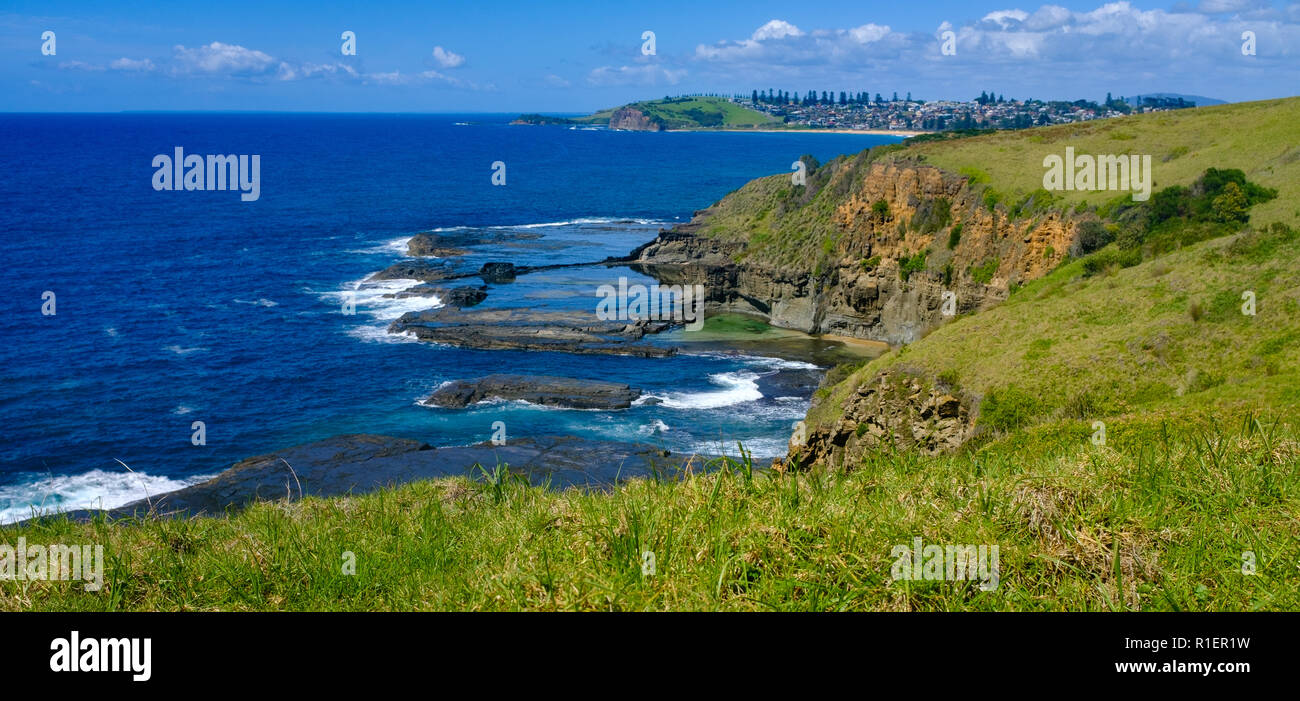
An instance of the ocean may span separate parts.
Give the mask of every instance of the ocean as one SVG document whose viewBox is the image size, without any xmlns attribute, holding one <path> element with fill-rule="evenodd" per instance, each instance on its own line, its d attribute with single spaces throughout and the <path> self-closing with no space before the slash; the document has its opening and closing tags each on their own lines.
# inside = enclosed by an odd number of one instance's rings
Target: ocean
<svg viewBox="0 0 1300 701">
<path fill-rule="evenodd" d="M 0 523 L 31 516 L 32 509 L 107 508 L 195 483 L 251 456 L 343 433 L 374 433 L 420 439 L 434 446 L 463 445 L 489 440 L 499 420 L 509 437 L 562 434 L 653 442 L 675 451 L 733 452 L 738 441 L 760 458 L 783 454 L 790 428 L 809 407 L 805 391 L 786 394 L 773 373 L 816 367 L 806 359 L 764 357 L 762 342 L 706 344 L 669 358 L 474 350 L 428 344 L 385 332 L 402 312 L 433 307 L 436 297 L 388 298 L 412 281 L 364 282 L 369 275 L 403 259 L 406 239 L 429 230 L 477 240 L 463 265 L 502 260 L 527 265 L 588 261 L 623 255 L 757 176 L 790 172 L 790 163 L 805 153 L 823 160 L 898 139 L 885 136 L 829 134 L 648 133 L 508 125 L 513 115 L 166 114 L 0 115 L 0 225 L 4 255 L 0 285 L 6 292 L 0 331 Z M 629 383 L 653 399 L 619 412 L 559 410 L 514 402 L 447 410 L 418 403 L 444 382 L 495 372 L 552 374 Z M 625 268 L 552 269 L 492 287 L 483 306 L 595 309 L 597 285 L 652 281 Z M 237 191 L 156 191 L 152 159 L 178 147 L 188 154 L 255 154 L 260 156 L 260 192 L 256 201 L 243 201 Z M 505 185 L 492 184 L 495 162 L 504 164 Z M 355 316 L 341 311 L 348 294 L 357 301 Z M 202 422 L 205 441 L 194 445 L 194 422 Z"/>
</svg>

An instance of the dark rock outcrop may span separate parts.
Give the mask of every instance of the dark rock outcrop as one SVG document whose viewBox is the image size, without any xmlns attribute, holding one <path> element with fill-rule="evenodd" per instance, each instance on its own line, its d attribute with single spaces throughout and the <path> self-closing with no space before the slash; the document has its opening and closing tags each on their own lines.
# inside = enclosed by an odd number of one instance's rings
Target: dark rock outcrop
<svg viewBox="0 0 1300 701">
<path fill-rule="evenodd" d="M 465 249 L 443 244 L 440 237 L 427 233 L 422 233 L 414 236 L 407 242 L 407 255 L 414 257 L 430 257 L 445 258 L 465 255 L 470 252 Z"/>
<path fill-rule="evenodd" d="M 552 351 L 587 354 L 609 354 L 648 357 L 664 357 L 675 354 L 675 348 L 636 343 L 647 334 L 657 333 L 670 327 L 671 323 L 641 320 L 633 322 L 598 320 L 592 312 L 546 311 L 524 308 L 461 310 L 445 307 L 434 310 L 406 313 L 389 326 L 390 333 L 410 333 L 420 340 L 476 349 Z"/>
<path fill-rule="evenodd" d="M 454 408 L 460 408 L 489 399 L 521 400 L 540 405 L 579 409 L 597 409 L 608 410 L 628 408 L 642 392 L 625 384 L 551 376 L 537 376 L 506 374 L 496 374 L 472 380 L 456 380 L 441 387 L 423 402 L 427 405 Z"/>
<path fill-rule="evenodd" d="M 893 368 L 882 372 L 858 386 L 845 398 L 835 417 L 811 428 L 803 424 L 795 432 L 789 444 L 789 459 L 805 466 L 816 463 L 835 466 L 858 464 L 865 453 L 889 446 L 900 449 L 915 449 L 926 454 L 935 454 L 956 449 L 974 435 L 976 418 L 969 402 L 955 389 L 923 373 Z M 817 401 L 809 416 L 819 416 Z"/>
<path fill-rule="evenodd" d="M 444 280 L 468 277 L 463 274 L 457 274 L 448 262 L 406 261 L 394 264 L 370 276 L 368 281 L 402 280 L 418 280 L 424 282 L 436 282 Z"/>
<path fill-rule="evenodd" d="M 496 284 L 502 284 L 514 282 L 518 274 L 522 274 L 528 268 L 517 268 L 513 263 L 507 262 L 488 262 L 483 265 L 479 271 L 479 275 L 485 283 Z"/>
<path fill-rule="evenodd" d="M 434 449 L 419 441 L 375 435 L 343 435 L 243 460 L 208 481 L 106 511 L 110 518 L 165 516 L 219 515 L 240 509 L 258 500 L 296 500 L 305 496 L 332 497 L 371 492 L 412 481 L 460 476 L 482 479 L 477 464 L 491 470 L 499 464 L 508 464 L 510 472 L 536 485 L 548 484 L 555 488 L 582 487 L 604 488 L 623 480 L 656 474 L 670 477 L 679 473 L 692 457 L 672 453 L 645 444 L 593 441 L 572 437 L 546 437 L 511 439 L 501 446 L 485 443 L 470 446 Z M 85 521 L 99 511 L 76 511 L 68 516 Z M 700 459 L 692 467 L 698 473 L 704 466 Z"/>
<path fill-rule="evenodd" d="M 487 296 L 486 286 L 465 286 L 449 288 L 427 284 L 420 284 L 398 292 L 385 295 L 383 297 L 400 299 L 414 297 L 437 296 L 442 303 L 448 306 L 460 308 L 472 307 L 482 302 Z"/>
</svg>

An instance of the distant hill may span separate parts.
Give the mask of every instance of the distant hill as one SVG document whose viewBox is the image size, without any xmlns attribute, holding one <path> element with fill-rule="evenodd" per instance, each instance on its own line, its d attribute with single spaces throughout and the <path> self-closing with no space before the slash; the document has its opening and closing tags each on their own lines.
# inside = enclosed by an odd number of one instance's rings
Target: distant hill
<svg viewBox="0 0 1300 701">
<path fill-rule="evenodd" d="M 1181 98 L 1189 102 L 1193 102 L 1198 107 L 1226 104 L 1228 102 L 1203 96 L 1174 93 L 1159 92 L 1157 93 L 1148 93 L 1137 95 L 1130 97 L 1122 97 L 1121 99 L 1133 105 L 1140 105 L 1143 98 L 1171 99 L 1175 100 Z"/>
<path fill-rule="evenodd" d="M 741 129 L 780 125 L 780 121 L 765 114 L 719 97 L 678 97 L 632 103 L 621 107 L 603 110 L 584 117 L 573 118 L 551 117 L 535 114 L 522 115 L 514 124 L 591 125 L 605 125 L 611 128 L 642 131 L 655 131 L 689 129 Z"/>
</svg>

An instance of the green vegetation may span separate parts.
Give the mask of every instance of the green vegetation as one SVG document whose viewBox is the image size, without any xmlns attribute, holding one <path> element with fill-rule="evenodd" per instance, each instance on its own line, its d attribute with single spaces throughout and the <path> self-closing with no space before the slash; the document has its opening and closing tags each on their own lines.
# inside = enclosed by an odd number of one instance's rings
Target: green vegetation
<svg viewBox="0 0 1300 701">
<path fill-rule="evenodd" d="M 900 279 L 906 282 L 913 273 L 924 271 L 926 267 L 927 251 L 923 250 L 909 257 L 901 258 L 899 262 L 899 271 Z"/>
<path fill-rule="evenodd" d="M 971 278 L 976 282 L 983 284 L 989 284 L 996 273 L 999 263 L 998 259 L 989 259 L 979 265 L 971 267 L 968 272 Z"/>
<path fill-rule="evenodd" d="M 833 214 L 875 160 L 905 156 L 964 174 L 994 209 L 1022 217 L 1069 207 L 1084 215 L 1068 262 L 1018 288 L 999 306 L 957 317 L 915 342 L 874 359 L 839 366 L 829 374 L 806 420 L 810 434 L 843 421 L 845 400 L 886 371 L 925 379 L 925 388 L 960 393 L 974 412 L 975 436 L 957 451 L 934 456 L 886 447 L 863 455 L 854 465 L 757 470 L 749 456 L 715 460 L 681 480 L 637 480 L 607 492 L 549 491 L 519 483 L 501 466 L 482 469 L 482 478 L 419 482 L 359 497 L 264 503 L 223 518 L 76 523 L 60 518 L 3 530 L 30 543 L 103 543 L 107 553 L 105 592 L 87 593 L 75 582 L 0 582 L 0 610 L 682 610 L 1294 610 L 1300 607 L 1300 415 L 1300 208 L 1300 148 L 1291 137 L 1300 118 L 1300 98 L 1134 116 L 1129 118 L 887 146 L 809 167 L 807 186 L 795 188 L 786 174 L 754 180 L 716 205 L 705 224 L 708 234 L 751 244 L 744 255 L 793 264 L 835 255 Z M 1144 205 L 1102 193 L 1041 192 L 1041 159 L 1070 145 L 1087 154 L 1123 148 L 1160 155 L 1155 196 Z M 919 536 L 929 543 L 999 545 L 1001 586 L 986 592 L 970 581 L 906 582 L 891 579 L 892 549 Z M 925 269 L 931 251 L 950 282 L 954 263 L 936 244 L 898 260 L 901 279 Z M 948 207 L 933 206 L 909 225 L 938 234 Z M 967 270 L 975 281 L 991 282 L 1000 260 L 988 257 Z M 890 219 L 879 200 L 864 205 L 871 217 Z M 344 552 L 356 554 L 356 575 L 343 574 Z M 655 553 L 656 572 L 641 573 L 646 551 Z M 1251 553 L 1258 572 L 1243 575 L 1243 553 Z M 960 223 L 947 234 L 949 250 L 962 240 Z M 713 321 L 725 332 L 749 321 Z"/>
<path fill-rule="evenodd" d="M 1017 198 L 1041 188 L 1044 170 L 1040 165 L 1047 154 L 1063 154 L 1068 145 L 1080 154 L 1152 154 L 1155 187 L 1190 186 L 1209 168 L 1238 168 L 1249 179 L 1282 195 L 1251 210 L 1256 221 L 1278 221 L 1300 227 L 1300 146 L 1294 137 L 1295 124 L 1300 123 L 1300 97 L 1202 107 L 1016 131 L 1003 131 L 959 139 L 929 140 L 908 139 L 908 152 L 923 157 L 926 163 L 971 177 L 972 183 L 995 182 L 1000 190 Z M 1115 193 L 1070 191 L 1056 193 L 1064 204 L 1100 206 Z M 1115 140 L 1114 134 L 1123 134 L 1123 140 Z"/>
<path fill-rule="evenodd" d="M 947 245 L 948 249 L 951 250 L 956 249 L 960 241 L 963 225 L 959 223 L 950 229 Z"/>
<path fill-rule="evenodd" d="M 1089 444 L 1089 427 L 1069 424 L 1027 431 L 975 450 L 932 458 L 884 450 L 854 470 L 758 471 L 744 457 L 717 465 L 721 472 L 673 481 L 634 480 L 610 492 L 554 492 L 504 479 L 496 486 L 459 478 L 415 483 L 359 497 L 258 504 L 235 517 L 80 524 L 59 520 L 5 532 L 34 544 L 102 542 L 106 552 L 104 591 L 88 594 L 78 582 L 0 582 L 0 610 L 473 610 L 726 610 L 753 611 L 792 610 L 1294 610 L 1300 606 L 1294 563 L 1300 556 L 1294 515 L 1300 493 L 1300 436 L 1289 427 L 1250 417 L 1239 423 L 1113 422 L 1106 448 Z M 918 536 L 930 543 L 999 545 L 1000 586 L 981 591 L 978 581 L 893 581 L 891 549 Z M 1258 574 L 1241 574 L 1244 551 L 1255 553 Z M 644 552 L 655 555 L 655 575 L 642 575 Z M 355 554 L 355 575 L 343 574 L 344 552 Z"/>
<path fill-rule="evenodd" d="M 668 97 L 661 99 L 632 103 L 624 107 L 638 109 L 663 129 L 705 129 L 722 128 L 743 129 L 781 127 L 782 122 L 760 112 L 719 97 Z M 527 124 L 593 125 L 608 124 L 611 117 L 619 108 L 609 108 L 584 117 L 565 118 L 531 114 L 521 115 L 516 121 Z"/>
<path fill-rule="evenodd" d="M 722 98 L 710 97 L 680 97 L 633 103 L 627 106 L 640 110 L 664 129 L 729 128 L 753 128 L 778 125 L 782 122 L 765 114 Z"/>
<path fill-rule="evenodd" d="M 1292 263 L 1300 254 L 1300 231 L 1275 223 L 1267 227 L 1201 242 L 1141 263 L 1139 252 L 1125 252 L 1113 246 L 1082 260 L 1074 261 L 1027 285 L 998 306 L 975 315 L 957 318 L 901 351 L 885 354 L 836 387 L 809 414 L 811 426 L 835 420 L 847 394 L 883 370 L 898 365 L 938 374 L 951 371 L 962 378 L 962 389 L 976 398 L 1011 387 L 1034 399 L 1032 405 L 995 399 L 1014 410 L 1015 421 L 1004 420 L 1006 412 L 996 412 L 994 427 L 1003 431 L 1027 415 L 1029 424 L 1058 422 L 1071 414 L 1071 406 L 1086 394 L 1095 419 L 1140 415 L 1173 416 L 1199 413 L 1236 414 L 1256 410 L 1286 413 L 1300 403 L 1300 347 L 1291 341 L 1300 337 L 1300 269 Z M 1098 262 L 1125 254 L 1139 257 L 1132 265 Z M 1257 301 L 1254 317 L 1243 312 L 1246 291 Z"/>
</svg>

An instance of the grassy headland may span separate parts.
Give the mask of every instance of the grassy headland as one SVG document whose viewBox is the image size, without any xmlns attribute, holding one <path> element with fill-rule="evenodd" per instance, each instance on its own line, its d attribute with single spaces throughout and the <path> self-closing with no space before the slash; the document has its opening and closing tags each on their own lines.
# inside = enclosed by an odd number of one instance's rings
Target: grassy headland
<svg viewBox="0 0 1300 701">
<path fill-rule="evenodd" d="M 648 123 L 662 130 L 711 129 L 741 129 L 770 128 L 780 126 L 781 121 L 723 98 L 711 97 L 678 97 L 632 103 L 619 108 L 606 109 L 584 117 L 568 118 L 547 117 L 540 115 L 523 115 L 519 121 L 523 123 L 538 124 L 609 125 L 612 116 L 622 110 L 633 110 L 644 115 Z"/>
<path fill-rule="evenodd" d="M 79 523 L 57 518 L 3 530 L 7 542 L 104 544 L 107 555 L 104 592 L 90 593 L 69 582 L 0 582 L 0 610 L 411 610 L 1296 610 L 1300 604 L 1300 268 L 1299 152 L 1293 136 L 1300 100 L 1295 98 L 881 148 L 811 169 L 808 188 L 795 192 L 787 175 L 758 179 L 717 205 L 710 235 L 748 241 L 753 254 L 780 260 L 835 239 L 830 213 L 860 182 L 863 166 L 879 159 L 915 158 L 987 185 L 1000 212 L 1041 187 L 1041 156 L 1073 144 L 1080 153 L 1154 153 L 1158 188 L 1189 187 L 1176 215 L 1155 217 L 1111 203 L 1114 193 L 1064 193 L 1054 208 L 1090 208 L 1127 239 L 1111 241 L 1012 291 L 1007 302 L 959 317 L 919 340 L 860 366 L 836 369 L 808 417 L 810 427 L 839 422 L 846 397 L 887 370 L 912 372 L 972 399 L 978 406 L 979 435 L 954 452 L 931 456 L 886 446 L 847 464 L 759 470 L 744 458 L 680 481 L 636 481 L 606 492 L 550 491 L 498 479 L 419 482 L 359 497 L 264 503 L 222 518 Z M 973 581 L 894 581 L 891 549 L 920 537 L 928 544 L 998 544 L 1001 584 L 986 592 Z M 1198 219 L 1210 169 L 1232 169 L 1277 194 L 1227 218 Z M 945 221 L 933 233 L 936 247 L 952 240 Z M 655 573 L 643 574 L 644 553 L 654 552 Z M 355 557 L 355 574 L 344 573 L 348 552 Z M 1244 313 L 1247 291 L 1255 302 L 1254 315 Z M 1100 420 L 1107 440 L 1093 442 Z"/>
</svg>

